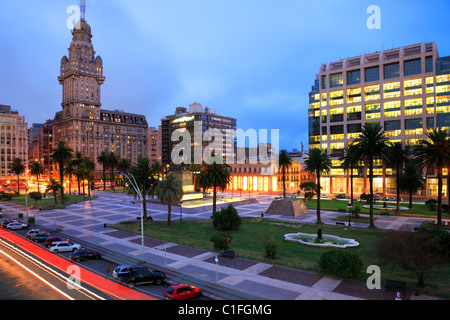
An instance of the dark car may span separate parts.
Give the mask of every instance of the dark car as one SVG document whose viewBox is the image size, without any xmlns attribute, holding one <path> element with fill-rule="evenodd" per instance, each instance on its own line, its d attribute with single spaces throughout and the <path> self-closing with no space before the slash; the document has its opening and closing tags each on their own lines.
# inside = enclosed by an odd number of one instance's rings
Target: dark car
<svg viewBox="0 0 450 320">
<path fill-rule="evenodd" d="M 338 194 L 337 197 L 337 199 L 345 199 L 347 195 L 345 194 Z"/>
<path fill-rule="evenodd" d="M 36 234 L 31 236 L 31 240 L 35 241 L 36 242 L 45 242 L 51 235 L 49 233 L 45 232 L 40 232 Z"/>
<path fill-rule="evenodd" d="M 164 272 L 157 270 L 152 270 L 147 267 L 133 267 L 128 273 L 116 278 L 120 281 L 127 284 L 131 288 L 136 285 L 141 284 L 145 284 L 154 283 L 159 285 L 165 280 L 166 276 Z"/>
<path fill-rule="evenodd" d="M 97 260 L 101 259 L 101 255 L 99 252 L 83 249 L 81 249 L 74 252 L 74 253 L 70 255 L 70 259 L 78 262 L 84 260 Z"/>
</svg>

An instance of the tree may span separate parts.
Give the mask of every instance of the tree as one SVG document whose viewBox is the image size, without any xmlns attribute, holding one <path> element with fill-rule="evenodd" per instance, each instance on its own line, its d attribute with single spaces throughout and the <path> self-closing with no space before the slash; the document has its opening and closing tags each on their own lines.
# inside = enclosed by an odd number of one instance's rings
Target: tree
<svg viewBox="0 0 450 320">
<path fill-rule="evenodd" d="M 79 167 L 83 161 L 83 155 L 81 152 L 77 151 L 77 153 L 76 151 L 72 160 L 72 163 L 75 168 L 75 173 L 74 173 L 77 179 L 78 190 L 78 194 L 80 194 L 80 179 L 76 172 L 78 171 Z"/>
<path fill-rule="evenodd" d="M 46 188 L 46 193 L 50 191 L 53 193 L 55 201 L 55 205 L 57 202 L 57 192 L 58 192 L 63 188 L 62 184 L 57 181 L 54 179 L 50 179 L 50 181 Z"/>
<path fill-rule="evenodd" d="M 131 164 L 129 160 L 125 158 L 121 158 L 123 159 L 120 159 L 118 164 L 117 165 L 117 170 L 120 172 L 127 172 L 131 166 Z M 123 185 L 125 185 L 125 178 L 124 176 L 122 183 L 123 181 Z"/>
<path fill-rule="evenodd" d="M 63 183 L 64 179 L 64 169 L 65 167 L 73 157 L 72 154 L 73 154 L 73 150 L 67 145 L 66 141 L 62 140 L 58 142 L 57 146 L 52 152 L 51 158 L 53 162 L 57 163 L 59 167 L 60 176 L 61 192 L 61 202 L 64 203 L 64 187 Z"/>
<path fill-rule="evenodd" d="M 443 169 L 450 166 L 450 140 L 445 129 L 436 128 L 427 135 L 427 139 L 421 141 L 421 142 L 415 149 L 415 158 L 418 162 L 420 170 L 426 169 L 427 175 L 431 174 L 432 172 L 436 172 L 438 181 L 438 198 L 437 221 L 438 228 L 441 228 L 442 224 L 442 204 L 443 182 Z"/>
<path fill-rule="evenodd" d="M 316 183 L 311 181 L 307 181 L 300 184 L 300 189 L 303 190 L 305 197 L 305 201 L 307 201 L 313 198 L 317 189 L 317 187 Z"/>
<path fill-rule="evenodd" d="M 399 266 L 406 271 L 415 273 L 418 278 L 418 287 L 425 287 L 425 280 L 432 269 L 443 261 L 443 257 L 440 253 L 440 244 L 438 240 L 424 233 L 417 232 L 388 231 L 380 234 L 377 238 L 376 252 L 382 265 L 394 265 Z"/>
<path fill-rule="evenodd" d="M 348 173 L 349 171 L 350 179 L 351 206 L 353 206 L 354 196 L 353 191 L 353 187 L 354 169 L 357 168 L 360 160 L 356 151 L 356 145 L 352 143 L 349 144 L 349 145 L 344 148 L 344 155 L 338 159 L 343 162 L 342 163 L 342 167 L 347 170 Z"/>
<path fill-rule="evenodd" d="M 198 176 L 198 182 L 199 186 L 205 189 L 213 188 L 213 215 L 216 211 L 217 189 L 225 190 L 231 180 L 231 167 L 227 164 L 217 164 L 215 161 L 211 164 L 204 164 L 201 169 L 200 173 Z"/>
<path fill-rule="evenodd" d="M 163 204 L 168 206 L 168 227 L 171 228 L 171 207 L 182 199 L 183 194 L 181 181 L 172 174 L 168 174 L 166 178 L 162 181 L 158 182 L 155 193 L 159 201 Z"/>
<path fill-rule="evenodd" d="M 326 149 L 322 150 L 317 148 L 313 148 L 307 152 L 308 157 L 305 161 L 304 166 L 304 170 L 312 173 L 316 175 L 316 183 L 317 187 L 316 191 L 317 195 L 317 207 L 316 211 L 317 215 L 317 223 L 321 223 L 320 208 L 321 188 L 320 179 L 322 172 L 326 171 L 327 173 L 331 167 L 331 161 Z"/>
<path fill-rule="evenodd" d="M 409 161 L 408 153 L 403 147 L 402 142 L 396 142 L 389 145 L 387 151 L 387 159 L 388 163 L 396 172 L 396 184 L 397 200 L 396 198 L 397 204 L 397 208 L 396 210 L 397 214 L 400 214 L 400 177 L 403 166 Z"/>
<path fill-rule="evenodd" d="M 153 187 L 155 181 L 152 176 L 152 170 L 150 164 L 149 158 L 139 158 L 138 163 L 130 167 L 129 173 L 132 175 L 131 180 L 135 179 L 138 189 L 139 187 L 140 195 L 129 182 L 127 189 L 128 194 L 132 194 L 136 198 L 140 198 L 142 201 L 144 219 L 148 220 L 146 200 L 146 197 Z"/>
<path fill-rule="evenodd" d="M 283 198 L 286 198 L 286 189 L 285 184 L 286 176 L 285 178 L 286 170 L 287 169 L 292 166 L 292 161 L 288 154 L 286 150 L 281 150 L 279 156 L 279 167 L 281 167 L 282 171 L 283 192 Z"/>
<path fill-rule="evenodd" d="M 112 151 L 108 154 L 106 161 L 111 173 L 111 187 L 114 193 L 115 190 L 114 187 L 115 178 L 114 180 L 115 174 L 114 169 L 116 168 L 119 162 L 118 156 Z"/>
<path fill-rule="evenodd" d="M 18 189 L 18 191 L 17 191 L 20 195 L 20 175 L 24 173 L 26 168 L 24 164 L 23 163 L 21 158 L 15 158 L 12 160 L 11 167 L 11 171 L 17 175 Z"/>
<path fill-rule="evenodd" d="M 72 159 L 68 162 L 64 170 L 64 173 L 67 177 L 68 175 L 69 183 L 69 194 L 71 194 L 71 183 L 72 175 L 74 175 L 76 170 L 76 168 Z"/>
<path fill-rule="evenodd" d="M 409 208 L 412 208 L 412 197 L 413 193 L 420 189 L 422 189 L 424 186 L 422 177 L 415 164 L 411 163 L 408 163 L 405 168 L 399 176 L 398 179 L 397 188 L 403 191 L 407 191 L 409 195 Z M 396 200 L 399 202 L 399 199 Z"/>
<path fill-rule="evenodd" d="M 106 169 L 108 165 L 108 154 L 106 151 L 102 151 L 100 155 L 97 158 L 97 163 L 98 163 L 102 165 L 103 177 L 103 183 L 104 189 L 102 190 L 106 190 Z"/>
<path fill-rule="evenodd" d="M 43 174 L 45 171 L 43 166 L 42 165 L 39 161 L 35 161 L 30 164 L 30 174 L 36 176 L 37 184 L 38 188 L 37 188 L 39 193 L 40 191 L 39 178 L 41 174 Z"/>
<path fill-rule="evenodd" d="M 380 159 L 383 160 L 385 159 L 387 150 L 387 141 L 388 139 L 385 135 L 383 130 L 378 124 L 374 125 L 365 124 L 361 131 L 361 135 L 353 141 L 356 145 L 356 153 L 360 159 L 362 159 L 365 164 L 369 166 L 369 178 L 370 192 L 369 196 L 370 212 L 370 227 L 375 227 L 374 223 L 373 214 L 373 174 L 374 160 Z"/>
</svg>

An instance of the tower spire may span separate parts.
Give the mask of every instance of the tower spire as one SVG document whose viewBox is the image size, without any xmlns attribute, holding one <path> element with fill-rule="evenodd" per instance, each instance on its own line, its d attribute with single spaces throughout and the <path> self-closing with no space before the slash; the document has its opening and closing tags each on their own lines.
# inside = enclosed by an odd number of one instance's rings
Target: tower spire
<svg viewBox="0 0 450 320">
<path fill-rule="evenodd" d="M 87 21 L 85 20 L 86 10 L 86 0 L 80 0 L 80 19 L 84 21 Z"/>
</svg>

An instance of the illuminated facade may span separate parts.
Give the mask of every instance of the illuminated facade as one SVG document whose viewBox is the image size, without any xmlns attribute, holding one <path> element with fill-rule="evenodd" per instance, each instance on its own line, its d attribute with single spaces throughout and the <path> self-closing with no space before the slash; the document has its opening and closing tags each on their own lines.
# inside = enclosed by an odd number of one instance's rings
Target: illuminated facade
<svg viewBox="0 0 450 320">
<path fill-rule="evenodd" d="M 191 137 L 191 165 L 195 163 L 194 149 L 196 144 L 195 137 L 195 122 L 200 123 L 199 128 L 199 133 L 203 137 L 205 132 L 211 129 L 219 129 L 225 139 L 227 130 L 231 130 L 235 131 L 237 120 L 233 118 L 227 117 L 217 114 L 216 110 L 207 107 L 203 108 L 202 104 L 194 103 L 189 106 L 189 110 L 183 107 L 177 107 L 174 115 L 167 116 L 161 120 L 161 138 L 162 150 L 161 156 L 163 165 L 171 164 L 171 169 L 184 169 L 189 168 L 190 164 L 182 164 L 178 166 L 174 165 L 172 161 L 172 148 L 181 142 L 176 141 L 172 141 L 172 134 L 177 130 L 184 130 L 188 131 Z M 235 144 L 235 140 L 231 141 L 226 141 L 222 141 L 223 149 L 223 162 L 226 163 L 226 156 L 231 152 L 233 157 L 236 149 Z M 205 148 L 211 143 L 202 138 L 202 144 L 201 149 L 202 153 Z"/>
<path fill-rule="evenodd" d="M 392 141 L 402 142 L 405 148 L 410 150 L 426 137 L 427 131 L 437 127 L 450 129 L 450 57 L 440 57 L 435 42 L 428 42 L 374 53 L 346 59 L 322 65 L 310 93 L 309 116 L 309 148 L 318 148 L 327 149 L 332 159 L 332 171 L 322 178 L 323 193 L 348 193 L 349 183 L 338 159 L 344 154 L 344 147 L 358 137 L 363 126 L 367 123 L 380 125 L 385 131 L 385 135 Z M 374 170 L 375 178 L 374 192 L 395 193 L 395 178 L 391 177 L 392 169 L 384 167 L 381 162 L 377 162 Z M 368 191 L 367 170 L 358 169 L 358 177 L 354 182 L 354 192 L 361 193 Z M 427 186 L 422 195 L 437 195 L 436 179 L 431 178 L 427 179 Z"/>
<path fill-rule="evenodd" d="M 11 106 L 0 105 L 0 179 L 3 183 L 9 180 L 17 186 L 17 175 L 11 172 L 11 165 L 14 158 L 18 158 L 22 159 L 22 163 L 28 168 L 28 130 L 24 115 L 20 117 L 18 111 L 11 110 Z M 23 175 L 27 175 L 27 170 Z"/>
<path fill-rule="evenodd" d="M 147 156 L 147 129 L 148 125 L 145 116 L 117 110 L 112 111 L 101 109 L 101 86 L 105 80 L 103 73 L 103 63 L 101 57 L 96 55 L 92 42 L 91 28 L 83 18 L 76 24 L 72 33 L 73 39 L 69 49 L 69 57 L 64 56 L 61 61 L 60 75 L 58 79 L 62 87 L 62 110 L 55 115 L 53 126 L 54 141 L 55 145 L 61 140 L 65 140 L 74 151 L 80 151 L 83 155 L 92 158 L 96 164 L 96 178 L 101 177 L 101 166 L 96 160 L 102 151 L 113 151 L 121 158 L 126 158 L 132 163 L 137 163 L 138 159 Z"/>
</svg>

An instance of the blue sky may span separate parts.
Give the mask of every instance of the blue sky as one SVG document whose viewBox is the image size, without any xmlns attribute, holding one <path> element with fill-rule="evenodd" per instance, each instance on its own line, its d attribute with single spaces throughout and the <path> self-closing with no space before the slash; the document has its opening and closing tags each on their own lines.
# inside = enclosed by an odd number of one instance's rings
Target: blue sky
<svg viewBox="0 0 450 320">
<path fill-rule="evenodd" d="M 359 55 L 427 41 L 436 41 L 441 56 L 450 55 L 449 1 L 320 0 L 312 1 L 288 0 L 190 0 L 88 0 L 86 19 L 92 28 L 94 49 L 103 58 L 106 81 L 102 88 L 103 109 L 118 109 L 145 115 L 150 126 L 157 126 L 165 115 L 173 114 L 175 108 L 197 102 L 214 109 L 220 114 L 238 119 L 238 127 L 242 129 L 280 129 L 280 149 L 300 148 L 300 142 L 308 147 L 307 113 L 309 92 L 321 64 Z M 0 104 L 10 105 L 27 119 L 28 125 L 45 122 L 61 109 L 62 88 L 57 81 L 61 58 L 67 55 L 72 36 L 66 25 L 70 15 L 66 12 L 69 5 L 78 4 L 78 0 L 0 0 Z M 381 11 L 381 30 L 369 30 L 365 23 L 371 15 L 366 12 L 369 5 L 378 5 Z"/>
</svg>

